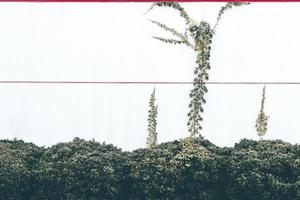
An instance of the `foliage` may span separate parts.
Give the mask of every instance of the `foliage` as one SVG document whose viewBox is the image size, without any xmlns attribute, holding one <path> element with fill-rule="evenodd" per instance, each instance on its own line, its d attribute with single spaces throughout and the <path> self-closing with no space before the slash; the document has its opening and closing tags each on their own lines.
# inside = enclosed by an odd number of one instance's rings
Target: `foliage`
<svg viewBox="0 0 300 200">
<path fill-rule="evenodd" d="M 92 141 L 87 141 L 77 138 L 71 142 L 58 144 L 48 148 L 39 147 L 19 140 L 0 140 L 0 199 L 103 199 L 165 199 L 236 200 L 294 200 L 300 198 L 300 145 L 294 145 L 278 140 L 272 141 L 264 140 L 259 142 L 245 139 L 238 143 L 232 148 L 220 148 L 206 140 L 195 137 L 189 137 L 182 140 L 159 144 L 151 148 L 140 149 L 130 152 L 124 152 L 114 146 Z"/>
<path fill-rule="evenodd" d="M 155 105 L 155 88 L 154 88 L 150 98 L 149 104 L 148 119 L 148 135 L 146 143 L 147 148 L 149 148 L 154 147 L 157 143 L 157 134 L 156 130 L 157 122 L 157 111 L 158 107 L 159 106 Z"/>
<path fill-rule="evenodd" d="M 28 199 L 38 190 L 37 177 L 35 170 L 38 166 L 39 161 L 45 150 L 44 148 L 37 146 L 31 143 L 26 143 L 20 140 L 0 140 L 0 199 L 4 199 L 8 200 L 15 199 Z"/>
<path fill-rule="evenodd" d="M 150 21 L 166 31 L 172 33 L 175 38 L 164 38 L 155 36 L 154 38 L 166 43 L 177 44 L 184 44 L 191 48 L 195 51 L 196 55 L 196 66 L 194 72 L 193 88 L 190 93 L 190 99 L 187 125 L 191 136 L 200 136 L 200 130 L 202 129 L 201 122 L 203 120 L 202 116 L 203 108 L 203 104 L 206 102 L 204 96 L 207 92 L 207 88 L 204 83 L 209 79 L 208 71 L 210 68 L 210 54 L 212 39 L 216 28 L 221 18 L 225 11 L 231 8 L 236 6 L 240 6 L 250 4 L 245 2 L 230 2 L 221 8 L 219 12 L 216 24 L 212 29 L 208 22 L 202 21 L 198 24 L 192 19 L 189 16 L 182 6 L 176 2 L 154 2 L 148 11 L 150 11 L 155 7 L 166 7 L 174 9 L 180 12 L 180 16 L 185 20 L 186 26 L 184 34 L 162 23 L 156 21 L 150 20 Z"/>
<path fill-rule="evenodd" d="M 233 7 L 237 7 L 245 5 L 249 5 L 251 3 L 247 2 L 228 2 L 228 3 L 221 7 L 221 9 L 219 11 L 216 24 L 215 23 L 214 30 L 215 30 L 221 19 L 221 18 L 225 11 L 231 9 Z"/>
<path fill-rule="evenodd" d="M 262 95 L 261 106 L 259 114 L 256 120 L 256 128 L 258 135 L 260 139 L 261 141 L 264 135 L 265 135 L 267 130 L 268 120 L 269 117 L 265 114 L 264 110 L 265 96 L 265 87 L 264 85 Z"/>
<path fill-rule="evenodd" d="M 230 199 L 260 200 L 267 199 L 297 199 L 300 197 L 298 192 L 300 187 L 297 184 L 300 178 L 300 151 L 299 145 L 293 145 L 280 141 L 263 141 L 259 142 L 250 140 L 244 140 L 235 146 L 235 151 L 230 155 L 227 167 L 230 174 L 229 186 L 227 190 L 229 194 Z"/>
<path fill-rule="evenodd" d="M 127 173 L 125 164 L 125 158 L 121 150 L 111 145 L 101 144 L 94 141 L 85 141 L 76 137 L 72 142 L 57 144 L 46 150 L 41 158 L 39 166 L 37 169 L 39 171 L 38 182 L 40 186 L 39 192 L 34 197 L 38 199 L 86 199 L 95 200 L 100 198 L 103 199 L 121 199 L 123 183 Z"/>
</svg>

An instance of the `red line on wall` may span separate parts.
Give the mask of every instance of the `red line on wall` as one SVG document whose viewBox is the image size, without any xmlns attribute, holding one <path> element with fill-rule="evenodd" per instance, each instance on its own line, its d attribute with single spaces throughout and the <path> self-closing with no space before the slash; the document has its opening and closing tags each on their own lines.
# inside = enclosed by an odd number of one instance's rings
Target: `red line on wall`
<svg viewBox="0 0 300 200">
<path fill-rule="evenodd" d="M 33 81 L 9 80 L 2 80 L 1 82 L 0 80 L 0 84 L 147 84 L 178 85 L 193 84 L 193 82 L 187 81 L 41 81 L 37 80 Z M 205 83 L 207 84 L 216 85 L 300 85 L 300 82 L 271 82 L 241 81 L 209 81 Z"/>
<path fill-rule="evenodd" d="M 130 2 L 160 2 L 163 0 L 0 0 L 0 2 Z M 195 0 L 178 0 L 175 2 L 234 2 L 237 0 L 201 0 L 203 1 Z M 251 2 L 296 2 L 300 0 L 252 0 L 248 1 L 242 0 L 240 1 Z"/>
</svg>

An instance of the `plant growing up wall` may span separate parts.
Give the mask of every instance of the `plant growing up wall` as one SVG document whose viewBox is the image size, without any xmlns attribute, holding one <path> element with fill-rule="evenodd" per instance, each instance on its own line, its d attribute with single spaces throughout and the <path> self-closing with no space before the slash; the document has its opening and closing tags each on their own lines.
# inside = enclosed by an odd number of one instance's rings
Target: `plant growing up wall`
<svg viewBox="0 0 300 200">
<path fill-rule="evenodd" d="M 256 125 L 255 125 L 257 133 L 258 133 L 259 139 L 260 141 L 263 140 L 263 136 L 265 135 L 267 130 L 268 120 L 269 117 L 265 114 L 264 110 L 265 96 L 266 88 L 264 85 L 263 89 L 261 103 L 261 107 L 258 116 L 256 120 Z"/>
<path fill-rule="evenodd" d="M 159 106 L 155 105 L 155 88 L 154 88 L 151 94 L 149 102 L 148 120 L 148 136 L 146 142 L 146 147 L 149 148 L 154 147 L 157 143 L 157 133 L 156 129 L 157 123 L 157 111 L 158 107 Z"/>
<path fill-rule="evenodd" d="M 188 117 L 187 123 L 189 134 L 193 137 L 198 136 L 202 138 L 200 132 L 202 129 L 201 121 L 202 122 L 203 105 L 206 101 L 204 95 L 208 91 L 205 83 L 209 78 L 208 70 L 210 69 L 210 59 L 211 45 L 214 34 L 223 14 L 227 10 L 231 9 L 233 7 L 245 5 L 250 3 L 244 2 L 230 2 L 228 3 L 220 9 L 215 25 L 212 28 L 209 23 L 205 21 L 201 21 L 200 23 L 195 23 L 195 21 L 189 17 L 188 13 L 184 9 L 179 3 L 175 2 L 156 2 L 149 8 L 148 12 L 157 7 L 166 7 L 177 10 L 182 18 L 184 19 L 186 27 L 183 33 L 172 28 L 164 24 L 157 21 L 151 20 L 150 21 L 166 31 L 173 34 L 174 38 L 152 37 L 163 42 L 173 44 L 182 44 L 194 50 L 196 54 L 196 65 L 194 71 L 193 89 L 190 92 L 190 99 Z"/>
</svg>

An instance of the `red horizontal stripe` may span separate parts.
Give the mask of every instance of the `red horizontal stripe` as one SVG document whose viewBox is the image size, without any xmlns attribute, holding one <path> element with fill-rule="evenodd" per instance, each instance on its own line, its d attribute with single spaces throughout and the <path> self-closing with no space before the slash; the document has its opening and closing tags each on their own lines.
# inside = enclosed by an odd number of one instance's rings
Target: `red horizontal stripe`
<svg viewBox="0 0 300 200">
<path fill-rule="evenodd" d="M 172 85 L 179 84 L 177 85 L 193 84 L 193 82 L 187 81 L 24 81 L 2 80 L 1 82 L 0 80 L 0 84 L 161 84 Z M 235 81 L 237 82 L 231 81 L 209 81 L 205 83 L 207 84 L 216 85 L 300 85 L 300 82 L 261 82 L 241 81 Z"/>
</svg>

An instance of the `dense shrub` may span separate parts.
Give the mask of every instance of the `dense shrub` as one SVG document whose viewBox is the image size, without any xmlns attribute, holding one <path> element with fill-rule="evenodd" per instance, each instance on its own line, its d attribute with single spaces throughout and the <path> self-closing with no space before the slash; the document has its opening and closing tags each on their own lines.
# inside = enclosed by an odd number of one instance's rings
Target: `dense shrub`
<svg viewBox="0 0 300 200">
<path fill-rule="evenodd" d="M 238 144 L 236 144 L 234 150 L 228 158 L 229 162 L 227 166 L 228 171 L 230 174 L 230 178 L 228 188 L 230 199 L 256 200 L 265 199 L 300 199 L 300 195 L 296 193 L 299 191 L 299 187 L 296 182 L 300 180 L 300 153 L 299 145 L 293 145 L 280 141 L 260 141 L 260 142 L 249 140 L 243 140 Z"/>
<path fill-rule="evenodd" d="M 71 142 L 58 144 L 48 148 L 43 148 L 18 140 L 0 140 L 0 199 L 77 199 L 148 199 L 229 200 L 293 200 L 300 199 L 300 146 L 287 143 L 278 140 L 274 141 L 263 141 L 243 140 L 232 148 L 220 148 L 205 140 L 188 138 L 183 140 L 164 143 L 148 149 L 140 149 L 130 152 L 124 152 L 114 146 L 76 138 Z"/>
<path fill-rule="evenodd" d="M 44 148 L 38 147 L 31 143 L 26 143 L 20 140 L 0 140 L 0 199 L 10 200 L 13 199 L 29 199 L 38 189 L 37 181 L 36 179 L 37 177 L 35 169 L 38 167 L 38 163 L 40 159 L 44 152 Z"/>
<path fill-rule="evenodd" d="M 121 199 L 122 189 L 122 179 L 127 175 L 128 171 L 125 166 L 125 157 L 121 151 L 121 150 L 111 145 L 101 144 L 94 141 L 89 141 L 89 142 L 76 138 L 72 142 L 57 144 L 46 150 L 44 154 L 41 158 L 40 163 L 37 169 L 39 173 L 38 178 L 40 189 L 39 193 L 34 197 L 37 199 L 51 199 L 55 200 L 60 199 L 86 199 L 95 200 L 100 198 L 103 199 Z"/>
</svg>

